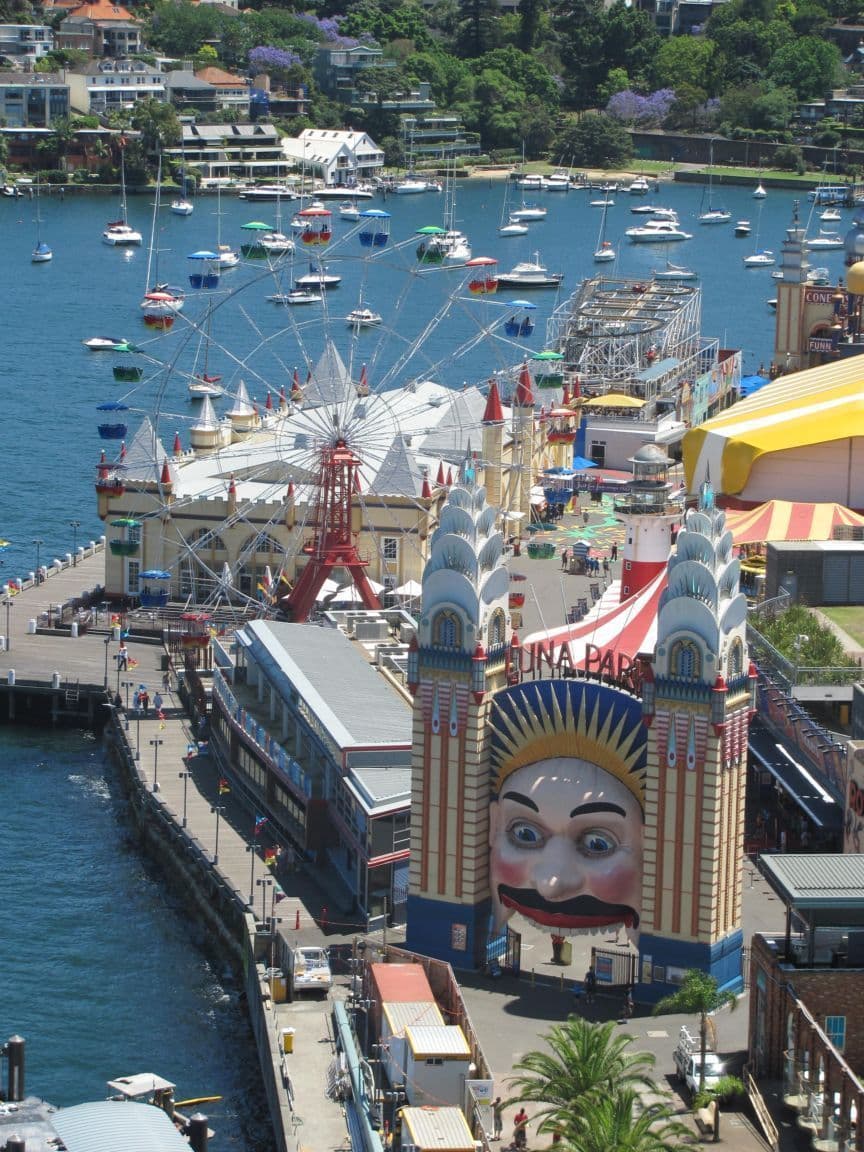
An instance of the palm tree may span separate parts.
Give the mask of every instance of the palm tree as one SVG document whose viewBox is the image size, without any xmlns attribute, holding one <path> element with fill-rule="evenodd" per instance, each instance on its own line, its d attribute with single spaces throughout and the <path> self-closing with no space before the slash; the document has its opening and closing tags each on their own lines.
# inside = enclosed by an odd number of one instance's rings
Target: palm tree
<svg viewBox="0 0 864 1152">
<path fill-rule="evenodd" d="M 699 970 L 689 970 L 678 990 L 660 1000 L 653 1009 L 653 1015 L 672 1013 L 700 1014 L 700 1058 L 699 1093 L 705 1092 L 705 1059 L 708 1048 L 708 1016 L 727 1005 L 733 1011 L 737 1003 L 735 995 L 729 991 L 721 991 L 714 977 Z"/>
<path fill-rule="evenodd" d="M 626 1089 L 615 1093 L 599 1097 L 592 1107 L 590 1120 L 570 1124 L 562 1134 L 569 1152 L 671 1152 L 685 1142 L 690 1143 L 693 1137 L 691 1129 L 675 1119 L 668 1105 L 658 1102 L 643 1105 L 633 1089 Z"/>
<path fill-rule="evenodd" d="M 530 1102 L 542 1105 L 537 1115 L 543 1131 L 567 1131 L 582 1118 L 592 1117 L 598 1098 L 622 1091 L 656 1086 L 646 1073 L 655 1063 L 654 1055 L 644 1052 L 628 1052 L 632 1039 L 616 1032 L 614 1022 L 594 1023 L 572 1015 L 565 1023 L 553 1026 L 545 1038 L 552 1052 L 532 1050 L 513 1066 L 515 1074 L 509 1081 L 513 1090 L 508 1104 Z"/>
</svg>

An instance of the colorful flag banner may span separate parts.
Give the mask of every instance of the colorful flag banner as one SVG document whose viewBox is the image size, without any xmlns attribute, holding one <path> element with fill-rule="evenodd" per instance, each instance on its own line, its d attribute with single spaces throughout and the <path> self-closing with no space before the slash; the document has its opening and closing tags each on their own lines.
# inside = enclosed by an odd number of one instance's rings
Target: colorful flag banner
<svg viewBox="0 0 864 1152">
<path fill-rule="evenodd" d="M 277 862 L 278 856 L 277 851 L 274 847 L 269 849 L 265 849 L 263 858 L 265 866 L 270 867 L 275 867 Z"/>
<path fill-rule="evenodd" d="M 231 789 L 228 781 L 224 778 L 220 778 L 218 785 L 218 792 L 220 795 L 230 793 Z"/>
<path fill-rule="evenodd" d="M 267 823 L 267 818 L 256 814 L 254 829 L 254 835 L 257 837 L 261 830 Z"/>
<path fill-rule="evenodd" d="M 277 887 L 274 891 L 274 904 L 277 904 L 287 897 L 287 893 L 282 889 Z"/>
</svg>

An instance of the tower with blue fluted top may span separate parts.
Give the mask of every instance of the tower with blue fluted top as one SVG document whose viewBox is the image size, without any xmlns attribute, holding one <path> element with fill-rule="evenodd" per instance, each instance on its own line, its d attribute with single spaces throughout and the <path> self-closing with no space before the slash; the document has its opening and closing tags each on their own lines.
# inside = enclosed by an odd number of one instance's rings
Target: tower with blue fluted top
<svg viewBox="0 0 864 1152">
<path fill-rule="evenodd" d="M 710 483 L 704 484 L 697 507 L 688 510 L 667 567 L 667 585 L 659 605 L 655 656 L 643 687 L 643 718 L 648 728 L 641 933 L 639 938 L 640 983 L 650 996 L 652 985 L 661 996 L 692 967 L 714 974 L 721 987 L 736 988 L 741 983 L 743 838 L 748 729 L 755 702 L 756 672 L 746 653 L 746 600 L 739 588 L 739 564 L 723 511 L 716 507 Z"/>
<path fill-rule="evenodd" d="M 451 488 L 432 539 L 422 581 L 422 605 L 417 633 L 409 651 L 408 684 L 414 698 L 410 880 L 407 916 L 407 946 L 415 951 L 445 959 L 458 968 L 473 968 L 484 954 L 489 922 L 489 712 L 494 694 L 506 686 L 511 625 L 508 603 L 509 576 L 503 562 L 504 538 L 498 525 L 499 509 L 489 506 L 473 460 L 463 461 L 458 482 Z"/>
</svg>

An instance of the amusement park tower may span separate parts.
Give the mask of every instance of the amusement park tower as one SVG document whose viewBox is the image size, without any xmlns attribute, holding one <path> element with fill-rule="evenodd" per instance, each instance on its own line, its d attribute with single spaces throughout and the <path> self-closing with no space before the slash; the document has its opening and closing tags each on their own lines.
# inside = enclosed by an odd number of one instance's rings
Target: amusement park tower
<svg viewBox="0 0 864 1152">
<path fill-rule="evenodd" d="M 755 700 L 756 673 L 746 654 L 746 599 L 740 591 L 738 564 L 723 512 L 715 507 L 710 484 L 703 485 L 698 508 L 688 510 L 668 564 L 667 583 L 659 605 L 655 656 L 642 687 L 643 720 L 648 729 L 640 951 L 640 984 L 655 986 L 660 996 L 691 967 L 714 974 L 721 987 L 735 987 L 741 980 L 741 933 L 742 859 L 748 728 Z"/>
<path fill-rule="evenodd" d="M 503 563 L 504 540 L 498 524 L 499 512 L 487 503 L 484 489 L 477 482 L 475 461 L 463 462 L 459 479 L 449 493 L 431 542 L 423 577 L 422 609 L 416 636 L 409 651 L 408 684 L 414 697 L 411 846 L 407 946 L 415 951 L 443 958 L 459 968 L 474 967 L 485 946 L 489 919 L 489 714 L 494 694 L 506 686 L 511 632 L 508 606 L 509 574 Z"/>
</svg>

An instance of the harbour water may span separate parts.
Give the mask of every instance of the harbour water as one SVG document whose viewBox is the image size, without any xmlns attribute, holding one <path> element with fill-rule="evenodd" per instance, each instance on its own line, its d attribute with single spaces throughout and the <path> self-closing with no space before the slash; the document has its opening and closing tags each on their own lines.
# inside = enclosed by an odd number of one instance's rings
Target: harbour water
<svg viewBox="0 0 864 1152">
<path fill-rule="evenodd" d="M 256 1076 L 257 1061 L 243 1003 L 219 959 L 206 951 L 195 927 L 135 845 L 110 760 L 91 735 L 1 727 L 0 736 L 0 807 L 4 814 L 0 850 L 0 902 L 3 908 L 2 1040 L 17 1032 L 27 1039 L 27 1091 L 62 1107 L 107 1096 L 106 1080 L 134 1072 L 155 1072 L 177 1083 L 177 1099 L 220 1094 L 224 1100 L 205 1106 L 220 1149 L 260 1150 L 269 1146 L 265 1103 Z"/>
<path fill-rule="evenodd" d="M 608 214 L 606 234 L 619 252 L 616 264 L 594 265 L 601 214 L 586 191 L 541 194 L 549 215 L 524 237 L 499 238 L 504 181 L 476 179 L 459 183 L 455 207 L 456 226 L 468 234 L 475 255 L 496 258 L 502 271 L 538 253 L 551 270 L 566 274 L 560 291 L 534 291 L 536 331 L 528 341 L 505 339 L 502 326 L 517 291 L 477 297 L 468 292 L 469 270 L 418 269 L 416 228 L 443 222 L 444 196 L 435 193 L 362 202 L 391 212 L 389 245 L 370 251 L 358 242 L 359 225 L 340 220 L 333 200 L 334 239 L 325 260 L 344 280 L 321 304 L 290 309 L 267 301 L 266 296 L 284 290 L 318 250 L 299 244 L 297 256 L 272 270 L 258 261 L 225 273 L 217 292 L 192 294 L 172 333 L 157 336 L 143 326 L 139 306 L 147 280 L 148 248 L 112 249 L 99 241 L 106 220 L 117 213 L 116 200 L 96 194 L 41 198 L 42 234 L 56 252 L 50 264 L 30 264 L 36 206 L 30 199 L 0 200 L 0 232 L 4 239 L 0 291 L 4 304 L 4 340 L 0 386 L 7 415 L 3 457 L 4 508 L 0 536 L 11 542 L 0 554 L 3 579 L 29 571 L 40 561 L 71 551 L 73 541 L 99 536 L 91 483 L 101 447 L 115 455 L 118 444 L 98 440 L 99 403 L 123 400 L 130 435 L 149 414 L 169 452 L 177 430 L 185 443 L 197 408 L 187 400 L 188 373 L 194 369 L 208 303 L 215 305 L 210 326 L 213 344 L 206 370 L 221 374 L 230 394 L 244 378 L 251 396 L 263 405 L 268 389 L 290 384 L 295 366 L 303 379 L 329 331 L 356 379 L 365 363 L 371 388 L 384 389 L 429 375 L 455 387 L 484 379 L 542 348 L 546 319 L 586 274 L 647 277 L 668 258 L 698 271 L 703 289 L 703 333 L 729 348 L 743 348 L 745 373 L 770 362 L 775 321 L 765 301 L 776 293 L 769 269 L 745 270 L 742 257 L 753 251 L 759 213 L 759 245 L 778 251 L 791 218 L 794 193 L 772 190 L 765 201 L 755 201 L 750 187 L 715 187 L 714 199 L 754 224 L 751 239 L 733 239 L 732 225 L 699 226 L 701 187 L 666 183 L 649 200 L 675 208 L 692 240 L 666 246 L 630 244 L 623 232 L 640 219 L 629 210 L 644 199 L 620 194 Z M 250 237 L 241 225 L 255 219 L 273 223 L 276 204 L 248 204 L 226 193 L 217 218 L 215 197 L 198 198 L 193 216 L 184 219 L 161 209 L 150 278 L 188 286 L 189 254 L 222 240 L 236 246 Z M 80 342 L 93 334 L 124 337 L 143 347 L 144 378 L 138 385 L 117 385 L 111 371 L 116 355 L 88 352 Z M 360 303 L 382 313 L 380 329 L 349 330 L 344 317 Z M 148 237 L 150 232 L 151 196 L 130 197 L 130 221 Z M 843 251 L 833 251 L 810 259 L 842 276 Z M 286 230 L 293 208 L 282 205 L 282 222 Z M 852 214 L 846 211 L 838 232 L 848 231 Z"/>
<path fill-rule="evenodd" d="M 0 729 L 0 806 L 5 813 L 0 848 L 0 894 L 4 910 L 3 1027 L 27 1036 L 29 1088 L 61 1105 L 101 1097 L 108 1077 L 151 1069 L 177 1082 L 179 1097 L 219 1093 L 226 1097 L 213 1116 L 220 1146 L 260 1146 L 263 1103 L 255 1096 L 255 1063 L 243 1006 L 195 939 L 195 931 L 134 847 L 104 751 L 87 736 Z M 475 180 L 459 184 L 455 225 L 469 235 L 475 255 L 495 257 L 503 270 L 538 253 L 551 270 L 566 274 L 561 292 L 534 291 L 537 327 L 530 342 L 504 339 L 502 322 L 519 292 L 474 297 L 466 270 L 417 270 L 416 228 L 443 223 L 444 197 L 432 194 L 370 202 L 392 213 L 390 243 L 372 256 L 357 238 L 358 225 L 338 220 L 338 203 L 331 202 L 336 240 L 325 260 L 344 282 L 319 305 L 290 310 L 265 298 L 290 286 L 291 266 L 246 265 L 224 274 L 219 290 L 210 294 L 213 341 L 207 371 L 221 373 L 230 395 L 242 378 L 262 406 L 268 388 L 290 387 L 295 365 L 302 379 L 330 333 L 356 380 L 364 363 L 373 389 L 431 375 L 454 387 L 483 380 L 542 348 L 545 320 L 583 277 L 599 273 L 646 278 L 668 258 L 698 271 L 703 289 L 703 333 L 728 348 L 743 348 L 745 373 L 771 361 L 774 320 L 765 300 L 775 294 L 769 271 L 743 269 L 755 240 L 733 240 L 732 226 L 699 226 L 700 187 L 664 184 L 651 201 L 675 208 L 693 239 L 666 249 L 628 244 L 623 231 L 639 219 L 629 211 L 640 199 L 618 194 L 605 231 L 619 253 L 614 266 L 593 264 L 601 217 L 586 192 L 544 194 L 549 216 L 522 238 L 499 238 L 504 183 Z M 106 197 L 69 195 L 41 200 L 42 236 L 56 252 L 51 264 L 31 265 L 36 205 L 28 200 L 0 200 L 0 290 L 5 307 L 0 382 L 5 409 L 2 472 L 4 491 L 0 579 L 9 579 L 53 558 L 100 534 L 92 486 L 101 447 L 114 456 L 118 445 L 98 439 L 99 403 L 122 400 L 130 434 L 149 415 L 169 452 L 176 431 L 186 443 L 196 409 L 185 394 L 208 311 L 203 294 L 191 295 L 172 333 L 157 336 L 143 327 L 138 306 L 147 282 L 148 249 L 116 250 L 100 243 L 101 230 L 118 206 Z M 161 212 L 151 279 L 188 284 L 188 254 L 223 241 L 237 246 L 248 237 L 241 225 L 255 219 L 273 223 L 276 205 L 249 205 L 224 195 L 219 218 L 214 197 L 199 198 L 189 219 Z M 792 215 L 793 193 L 772 191 L 760 210 L 750 188 L 715 189 L 715 200 L 759 227 L 759 245 L 778 251 Z M 110 371 L 118 356 L 85 351 L 80 341 L 94 335 L 122 336 L 145 348 L 141 384 L 117 385 Z M 344 317 L 362 302 L 385 317 L 380 330 L 351 331 Z M 130 222 L 149 235 L 151 197 L 130 198 Z M 837 250 L 811 260 L 843 275 L 843 252 Z M 300 251 L 292 272 L 305 271 L 309 251 Z M 846 211 L 838 232 L 849 230 L 852 215 Z M 293 206 L 282 205 L 284 227 Z"/>
</svg>

